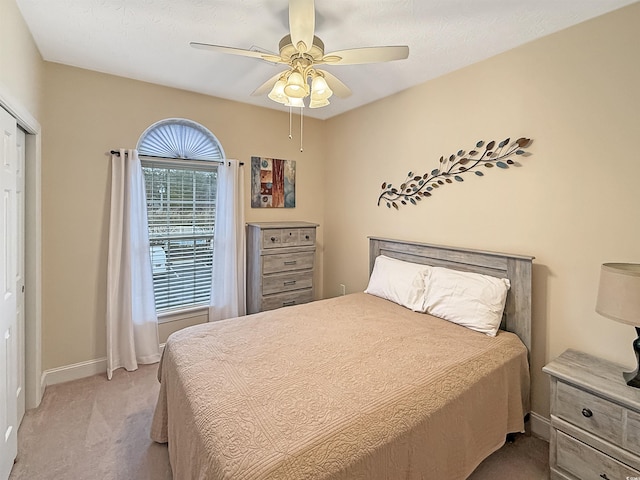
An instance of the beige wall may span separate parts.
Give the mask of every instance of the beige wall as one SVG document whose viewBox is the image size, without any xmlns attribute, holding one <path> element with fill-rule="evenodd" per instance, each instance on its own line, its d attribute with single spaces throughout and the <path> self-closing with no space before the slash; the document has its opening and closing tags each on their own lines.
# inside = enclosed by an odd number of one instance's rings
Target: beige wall
<svg viewBox="0 0 640 480">
<path fill-rule="evenodd" d="M 109 163 L 105 153 L 112 148 L 134 146 L 140 133 L 150 124 L 165 117 L 188 117 L 205 125 L 220 139 L 228 156 L 247 161 L 254 154 L 298 160 L 298 207 L 291 210 L 246 210 L 246 221 L 301 220 L 320 222 L 318 264 L 324 268 L 324 297 L 337 295 L 340 282 L 351 292 L 364 289 L 367 279 L 367 235 L 378 235 L 468 247 L 535 255 L 534 288 L 533 410 L 548 416 L 548 382 L 539 369 L 551 358 L 571 347 L 631 365 L 633 329 L 599 317 L 593 310 L 600 263 L 607 261 L 639 261 L 640 219 L 632 211 L 639 201 L 636 184 L 640 168 L 635 141 L 640 123 L 640 64 L 635 60 L 639 41 L 640 3 L 538 41 L 325 122 L 306 119 L 304 154 L 287 137 L 287 114 L 55 64 L 45 64 L 44 107 L 40 107 L 41 66 L 12 0 L 0 0 L 2 16 L 0 63 L 1 79 L 43 124 L 43 223 L 44 230 L 43 369 L 100 358 L 105 355 L 105 306 Z M 427 172 L 436 166 L 439 156 L 471 147 L 477 140 L 500 140 L 507 137 L 529 136 L 535 140 L 521 168 L 487 172 L 487 176 L 448 186 L 417 206 L 404 207 L 398 212 L 375 206 L 382 181 L 400 182 L 408 170 Z M 6 43 L 19 42 L 22 60 L 6 51 Z M 171 326 L 162 329 L 165 337 Z"/>
<path fill-rule="evenodd" d="M 323 122 L 305 118 L 304 154 L 300 152 L 298 142 L 288 140 L 289 116 L 285 113 L 47 62 L 44 98 L 42 182 L 43 186 L 43 285 L 43 368 L 47 369 L 105 357 L 105 305 L 110 173 L 109 160 L 105 153 L 114 148 L 134 148 L 142 132 L 155 121 L 170 117 L 184 117 L 203 124 L 217 136 L 228 157 L 245 161 L 246 221 L 303 220 L 324 224 L 323 190 L 324 182 Z M 254 155 L 297 160 L 297 200 L 295 209 L 251 209 L 249 202 L 250 159 Z M 323 235 L 320 227 L 318 262 L 322 266 Z M 165 338 L 174 326 L 164 324 L 160 335 Z M 183 326 L 191 322 L 186 321 L 175 325 Z"/>
<path fill-rule="evenodd" d="M 27 109 L 32 116 L 37 119 L 40 117 L 43 67 L 43 62 L 29 31 L 14 0 L 0 0 L 0 92 L 6 91 L 14 101 L 19 102 L 21 109 Z"/>
<path fill-rule="evenodd" d="M 629 7 L 537 41 L 327 121 L 326 171 L 340 174 L 326 175 L 325 220 L 325 296 L 337 295 L 339 282 L 351 292 L 364 289 L 368 278 L 367 235 L 375 235 L 481 249 L 535 255 L 533 290 L 533 411 L 548 417 L 548 380 L 540 370 L 547 361 L 571 347 L 633 366 L 631 343 L 635 336 L 633 328 L 605 319 L 594 312 L 600 264 L 607 261 L 640 262 L 640 216 L 635 212 L 640 200 L 640 163 L 637 141 L 640 130 L 640 64 L 637 60 L 640 41 L 640 2 Z M 477 140 L 500 140 L 524 136 L 534 139 L 529 157 L 521 160 L 521 168 L 486 171 L 483 179 L 469 173 L 464 183 L 448 185 L 417 206 L 406 206 L 399 211 L 376 205 L 382 182 L 401 183 L 408 171 L 424 173 L 438 166 L 439 157 L 473 147 Z"/>
</svg>

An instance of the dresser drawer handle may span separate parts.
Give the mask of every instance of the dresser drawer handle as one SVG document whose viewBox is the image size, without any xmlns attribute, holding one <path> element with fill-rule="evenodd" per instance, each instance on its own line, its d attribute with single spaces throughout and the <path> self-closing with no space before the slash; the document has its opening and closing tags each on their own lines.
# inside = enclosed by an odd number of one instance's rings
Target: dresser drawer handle
<svg viewBox="0 0 640 480">
<path fill-rule="evenodd" d="M 285 307 L 295 305 L 296 301 L 294 300 L 290 300 L 292 301 L 286 301 L 281 304 Z"/>
<path fill-rule="evenodd" d="M 593 413 L 590 409 L 586 408 L 583 408 L 582 411 L 582 415 L 587 418 L 588 418 L 592 417 Z M 605 478 L 604 476 L 603 478 Z"/>
<path fill-rule="evenodd" d="M 296 265 L 297 261 L 293 260 L 294 261 L 286 261 L 285 260 L 284 265 Z"/>
<path fill-rule="evenodd" d="M 310 236 L 309 235 L 305 235 L 305 240 L 309 240 L 310 238 Z"/>
<path fill-rule="evenodd" d="M 269 239 L 273 242 L 275 242 L 276 238 L 276 237 L 273 236 Z"/>
<path fill-rule="evenodd" d="M 284 286 L 288 286 L 295 285 L 296 283 L 295 279 L 290 281 L 286 281 L 284 282 Z"/>
</svg>

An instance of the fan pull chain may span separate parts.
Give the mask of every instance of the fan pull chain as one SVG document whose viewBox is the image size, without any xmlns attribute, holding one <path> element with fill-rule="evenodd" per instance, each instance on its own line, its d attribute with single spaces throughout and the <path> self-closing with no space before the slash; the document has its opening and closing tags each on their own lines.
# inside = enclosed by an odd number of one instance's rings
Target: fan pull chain
<svg viewBox="0 0 640 480">
<path fill-rule="evenodd" d="M 304 112 L 304 108 L 300 107 L 300 152 L 303 152 L 303 126 Z M 292 113 L 293 107 L 289 105 L 289 138 L 291 141 L 292 137 Z"/>
<path fill-rule="evenodd" d="M 304 108 L 300 108 L 300 152 L 303 152 L 303 126 Z"/>
</svg>

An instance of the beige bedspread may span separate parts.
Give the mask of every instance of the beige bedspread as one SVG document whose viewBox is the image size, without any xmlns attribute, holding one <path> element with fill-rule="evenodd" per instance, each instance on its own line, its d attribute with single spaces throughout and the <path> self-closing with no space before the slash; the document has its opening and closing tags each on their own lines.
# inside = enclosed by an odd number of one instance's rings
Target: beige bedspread
<svg viewBox="0 0 640 480">
<path fill-rule="evenodd" d="M 428 315 L 416 313 L 385 300 L 362 293 L 185 329 L 172 335 L 165 346 L 159 373 L 161 388 L 152 427 L 152 439 L 167 443 L 175 480 L 198 479 L 252 480 L 257 479 L 369 479 L 465 479 L 484 458 L 502 445 L 508 432 L 523 431 L 523 415 L 528 411 L 529 377 L 526 349 L 515 335 L 501 331 L 494 339 Z"/>
</svg>

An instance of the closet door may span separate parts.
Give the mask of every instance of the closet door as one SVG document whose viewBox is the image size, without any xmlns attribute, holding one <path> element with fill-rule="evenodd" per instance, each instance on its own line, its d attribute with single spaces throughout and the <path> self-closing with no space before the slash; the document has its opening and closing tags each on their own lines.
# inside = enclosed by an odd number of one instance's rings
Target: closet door
<svg viewBox="0 0 640 480">
<path fill-rule="evenodd" d="M 17 127 L 15 119 L 0 107 L 0 480 L 7 479 L 17 454 L 17 432 L 18 428 L 17 415 L 18 357 L 17 338 L 17 298 L 16 285 L 18 248 L 17 221 L 17 201 L 16 197 L 17 183 L 17 156 L 16 141 Z"/>
<path fill-rule="evenodd" d="M 26 195 L 25 190 L 26 136 L 24 131 L 18 126 L 16 138 L 16 210 L 16 266 L 15 274 L 16 310 L 17 381 L 16 386 L 17 410 L 17 422 L 18 428 L 24 416 L 26 404 L 25 400 L 26 392 L 25 384 L 26 372 L 26 339 L 25 288 L 25 201 Z"/>
</svg>

